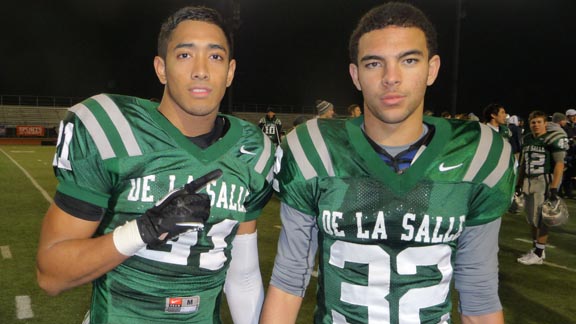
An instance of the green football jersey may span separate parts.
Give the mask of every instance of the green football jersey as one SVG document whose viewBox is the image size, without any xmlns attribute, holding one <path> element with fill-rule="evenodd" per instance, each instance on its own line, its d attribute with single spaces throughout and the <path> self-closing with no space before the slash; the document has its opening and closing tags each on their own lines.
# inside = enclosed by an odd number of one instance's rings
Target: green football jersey
<svg viewBox="0 0 576 324">
<path fill-rule="evenodd" d="M 486 125 L 495 131 L 508 141 L 510 141 L 511 137 L 512 137 L 512 133 L 510 129 L 507 125 L 498 125 L 498 127 L 496 127 L 490 124 L 491 123 L 486 123 Z"/>
<path fill-rule="evenodd" d="M 282 166 L 275 183 L 279 196 L 285 204 L 314 217 L 318 228 L 319 271 L 315 323 L 449 323 L 451 310 L 450 287 L 458 237 L 466 226 L 486 224 L 499 218 L 509 206 L 515 180 L 514 161 L 509 143 L 485 125 L 473 122 L 426 117 L 424 121 L 435 128 L 434 137 L 409 168 L 399 175 L 384 163 L 368 142 L 361 128 L 363 117 L 352 120 L 334 120 L 314 119 L 288 134 L 277 155 L 282 156 Z"/>
<path fill-rule="evenodd" d="M 271 120 L 266 116 L 260 119 L 258 124 L 261 128 L 264 134 L 268 136 L 273 143 L 278 144 L 282 141 L 280 139 L 281 137 L 281 132 L 282 124 L 280 119 L 274 116 Z"/>
<path fill-rule="evenodd" d="M 511 137 L 512 137 L 512 133 L 508 126 L 506 125 L 499 125 L 499 131 L 498 129 L 499 134 L 505 138 L 506 140 L 510 141 Z"/>
<path fill-rule="evenodd" d="M 209 195 L 211 200 L 211 214 L 202 231 L 185 233 L 178 238 L 155 249 L 146 248 L 94 282 L 91 312 L 91 323 L 218 323 L 221 293 L 231 255 L 231 244 L 240 223 L 256 219 L 271 195 L 272 168 L 274 161 L 274 147 L 268 138 L 254 125 L 231 116 L 217 116 L 228 120 L 230 127 L 221 139 L 203 150 L 195 145 L 157 111 L 157 103 L 132 97 L 101 94 L 88 99 L 72 107 L 62 126 L 54 164 L 59 183 L 57 191 L 107 209 L 96 235 L 106 234 L 128 221 L 137 218 L 168 193 L 217 168 L 223 171 L 222 177 L 210 183 L 200 191 Z"/>
<path fill-rule="evenodd" d="M 558 131 L 550 131 L 552 132 L 547 132 L 541 136 L 536 137 L 531 133 L 527 134 L 523 137 L 522 156 L 525 174 L 530 177 L 539 176 L 545 174 L 553 174 L 554 162 L 552 158 L 552 153 L 569 150 L 569 141 L 565 133 Z"/>
</svg>

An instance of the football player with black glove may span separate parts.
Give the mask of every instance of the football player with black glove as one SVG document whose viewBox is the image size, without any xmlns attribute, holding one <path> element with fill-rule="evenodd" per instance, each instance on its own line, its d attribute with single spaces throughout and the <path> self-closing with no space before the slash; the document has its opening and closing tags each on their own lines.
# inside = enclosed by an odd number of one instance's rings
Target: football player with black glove
<svg viewBox="0 0 576 324">
<path fill-rule="evenodd" d="M 522 183 L 525 194 L 525 207 L 527 220 L 530 225 L 530 232 L 533 243 L 532 248 L 525 254 L 517 258 L 518 262 L 525 265 L 542 265 L 546 256 L 545 251 L 549 233 L 549 221 L 544 219 L 544 204 L 547 210 L 555 211 L 559 205 L 558 189 L 563 178 L 564 162 L 568 145 L 568 140 L 565 133 L 561 130 L 547 129 L 548 114 L 541 111 L 532 111 L 529 116 L 530 133 L 526 134 L 523 139 L 521 163 L 519 169 L 519 178 L 518 183 Z M 556 211 L 549 214 L 556 215 Z"/>
<path fill-rule="evenodd" d="M 38 246 L 37 275 L 39 287 L 51 295 L 92 282 L 89 322 L 94 323 L 219 323 L 223 290 L 235 324 L 257 324 L 264 295 L 259 267 L 256 222 L 272 193 L 273 168 L 276 148 L 255 124 L 219 111 L 224 94 L 233 81 L 236 65 L 225 21 L 216 10 L 203 6 L 188 5 L 177 10 L 163 21 L 157 40 L 157 54 L 153 60 L 154 72 L 164 89 L 160 102 L 119 94 L 97 94 L 71 107 L 61 124 L 53 165 L 58 184 L 54 200 L 45 214 Z"/>
<path fill-rule="evenodd" d="M 156 247 L 168 241 L 176 238 L 184 232 L 201 230 L 210 214 L 210 200 L 208 194 L 196 193 L 208 183 L 219 178 L 222 174 L 221 170 L 217 169 L 189 183 L 182 188 L 171 192 L 156 203 L 154 207 L 150 208 L 139 218 L 115 229 L 114 234 L 114 243 L 119 252 L 127 256 L 131 256 L 146 245 Z"/>
<path fill-rule="evenodd" d="M 222 171 L 217 169 L 200 178 L 195 180 L 178 190 L 173 191 L 163 198 L 152 208 L 147 211 L 141 218 L 137 219 L 138 228 L 143 241 L 152 246 L 160 245 L 167 240 L 177 238 L 182 232 L 201 230 L 204 226 L 204 222 L 208 219 L 210 212 L 210 200 L 208 194 L 200 194 L 196 192 L 203 187 L 209 182 L 215 180 L 221 176 Z"/>
<path fill-rule="evenodd" d="M 556 201 L 559 198 L 558 193 L 558 189 L 556 188 L 551 188 L 549 191 L 548 199 L 552 201 Z"/>
</svg>

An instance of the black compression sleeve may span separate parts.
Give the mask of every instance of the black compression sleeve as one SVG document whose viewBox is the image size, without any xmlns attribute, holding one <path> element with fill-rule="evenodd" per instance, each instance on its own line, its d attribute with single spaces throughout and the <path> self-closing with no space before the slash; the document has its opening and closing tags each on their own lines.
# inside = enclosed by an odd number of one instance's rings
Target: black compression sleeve
<svg viewBox="0 0 576 324">
<path fill-rule="evenodd" d="M 107 209 L 86 202 L 67 195 L 59 192 L 56 192 L 54 199 L 55 204 L 61 209 L 67 213 L 81 219 L 89 221 L 100 221 L 105 213 Z"/>
</svg>

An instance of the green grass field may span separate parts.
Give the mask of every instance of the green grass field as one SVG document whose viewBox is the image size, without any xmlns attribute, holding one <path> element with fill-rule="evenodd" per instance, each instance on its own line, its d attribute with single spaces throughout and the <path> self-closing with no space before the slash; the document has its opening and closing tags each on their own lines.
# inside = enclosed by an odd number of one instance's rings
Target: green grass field
<svg viewBox="0 0 576 324">
<path fill-rule="evenodd" d="M 80 324 L 88 306 L 91 291 L 89 285 L 73 289 L 56 297 L 49 297 L 38 288 L 35 277 L 35 256 L 42 218 L 54 193 L 56 184 L 51 167 L 54 148 L 42 146 L 0 146 L 0 252 L 0 324 L 34 323 L 57 324 Z M 567 324 L 576 323 L 576 302 L 570 298 L 576 290 L 576 201 L 568 201 L 569 208 L 574 216 L 566 226 L 552 230 L 545 265 L 526 267 L 517 263 L 516 258 L 530 248 L 528 229 L 523 215 L 504 215 L 500 239 L 500 295 L 504 308 L 506 323 L 517 324 Z M 267 205 L 259 222 L 259 249 L 262 275 L 266 286 L 271 274 L 276 248 L 276 242 L 280 229 L 278 213 L 279 203 L 274 199 Z M 311 323 L 314 300 L 315 280 L 312 281 L 297 323 Z M 17 309 L 17 296 L 29 296 L 31 307 Z M 224 306 L 223 315 L 226 323 L 232 323 Z M 454 323 L 461 322 L 455 315 Z"/>
</svg>

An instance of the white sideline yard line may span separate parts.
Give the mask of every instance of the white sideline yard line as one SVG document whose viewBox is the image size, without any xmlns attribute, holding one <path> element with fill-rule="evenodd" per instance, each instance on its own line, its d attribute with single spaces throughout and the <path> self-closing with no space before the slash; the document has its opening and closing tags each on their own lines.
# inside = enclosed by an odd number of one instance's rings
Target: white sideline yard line
<svg viewBox="0 0 576 324">
<path fill-rule="evenodd" d="M 32 310 L 31 304 L 31 300 L 30 296 L 24 295 L 22 296 L 17 296 L 15 297 L 16 307 L 17 318 L 20 319 L 29 319 L 34 317 L 34 314 Z"/>
<path fill-rule="evenodd" d="M 1 254 L 3 259 L 11 259 L 12 257 L 11 251 L 9 247 L 10 246 L 0 246 L 0 252 Z"/>
<path fill-rule="evenodd" d="M 28 172 L 15 160 L 2 149 L 0 147 L 0 151 L 17 166 L 32 183 L 38 190 L 49 203 L 52 203 L 53 201 L 52 197 L 44 190 Z"/>
<path fill-rule="evenodd" d="M 544 261 L 543 264 L 548 266 L 576 273 L 576 269 L 554 263 L 548 261 Z M 520 238 L 515 238 L 515 240 L 527 243 L 532 244 L 532 242 L 533 241 Z M 555 246 L 547 244 L 546 246 L 547 250 L 549 248 L 555 248 Z"/>
<path fill-rule="evenodd" d="M 30 296 L 23 295 L 21 296 L 15 296 L 15 301 L 16 313 L 18 320 L 34 318 L 34 315 L 32 309 Z M 35 180 L 23 167 L 2 149 L 0 147 L 0 151 L 21 170 L 24 174 L 39 191 L 48 202 L 52 203 L 52 198 L 48 194 Z M 8 246 L 0 246 L 0 252 L 4 259 L 12 258 L 12 255 Z"/>
<path fill-rule="evenodd" d="M 549 266 L 556 268 L 562 269 L 568 271 L 576 273 L 576 269 L 574 269 L 561 265 L 560 265 L 546 261 L 544 261 L 543 264 Z"/>
<path fill-rule="evenodd" d="M 515 238 L 515 240 L 522 242 L 528 243 L 530 244 L 534 243 L 530 240 L 529 240 L 521 238 Z M 546 248 L 552 248 L 552 249 L 556 248 L 555 246 L 550 244 L 546 244 Z"/>
</svg>

